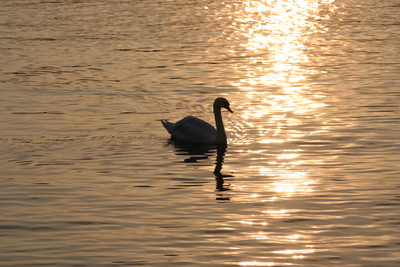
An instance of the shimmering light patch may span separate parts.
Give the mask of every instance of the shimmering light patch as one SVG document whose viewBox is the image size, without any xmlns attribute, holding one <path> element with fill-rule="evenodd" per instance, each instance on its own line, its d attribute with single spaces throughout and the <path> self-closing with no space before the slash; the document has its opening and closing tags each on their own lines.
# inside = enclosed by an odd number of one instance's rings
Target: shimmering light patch
<svg viewBox="0 0 400 267">
<path fill-rule="evenodd" d="M 265 139 L 258 142 L 264 144 L 275 143 L 283 143 L 287 140 L 279 139 Z"/>
<path fill-rule="evenodd" d="M 236 35 L 231 38 L 241 43 L 237 50 L 231 49 L 232 55 L 244 59 L 236 66 L 239 79 L 231 84 L 241 90 L 244 99 L 241 103 L 241 120 L 248 130 L 248 136 L 254 136 L 252 143 L 266 144 L 272 147 L 285 147 L 280 151 L 276 149 L 272 152 L 268 151 L 262 151 L 249 160 L 250 168 L 266 178 L 265 185 L 248 193 L 243 201 L 276 201 L 283 197 L 289 197 L 299 194 L 311 194 L 315 182 L 310 175 L 311 171 L 301 167 L 310 163 L 302 154 L 302 149 L 287 149 L 285 144 L 316 133 L 321 133 L 327 129 L 321 127 L 316 128 L 309 125 L 324 125 L 325 96 L 313 88 L 310 77 L 320 73 L 312 66 L 307 50 L 311 35 L 322 30 L 318 24 L 321 11 L 320 6 L 326 3 L 330 3 L 335 0 L 249 0 L 240 5 L 244 10 L 236 10 L 232 17 L 234 21 L 232 26 Z M 240 218 L 239 223 L 247 225 L 251 228 L 260 225 L 260 221 L 266 223 L 272 220 L 290 217 L 297 210 L 281 209 L 267 209 L 261 212 L 261 216 L 253 215 L 248 218 Z M 315 249 L 307 247 L 303 250 L 282 250 L 273 252 L 294 259 L 303 259 L 305 254 L 313 253 Z M 273 266 L 292 265 L 289 263 L 257 260 L 253 261 L 239 262 L 239 266 Z M 284 242 L 296 242 L 305 237 L 298 234 L 285 234 L 279 237 Z M 261 240 L 271 238 L 265 231 L 254 231 L 248 234 L 251 239 Z"/>
<path fill-rule="evenodd" d="M 259 142 L 264 144 L 273 143 L 284 143 L 303 136 L 301 133 L 291 134 L 281 130 L 304 124 L 304 118 L 320 118 L 323 113 L 321 109 L 327 105 L 322 102 L 325 96 L 312 89 L 312 85 L 307 82 L 310 75 L 316 74 L 316 70 L 310 67 L 310 61 L 306 52 L 307 46 L 311 34 L 324 30 L 319 26 L 318 21 L 322 20 L 320 7 L 333 2 L 333 0 L 322 0 L 318 1 L 306 0 L 293 1 L 283 0 L 244 1 L 242 11 L 236 10 L 233 24 L 237 35 L 235 39 L 240 40 L 242 49 L 231 50 L 235 55 L 239 54 L 247 59 L 241 64 L 237 65 L 238 76 L 243 78 L 231 84 L 246 92 L 249 103 L 242 106 L 245 111 L 241 115 L 243 119 L 258 130 L 258 135 L 264 137 Z"/>
<path fill-rule="evenodd" d="M 249 236 L 253 238 L 256 239 L 268 239 L 267 234 L 267 233 L 260 231 L 261 232 L 254 233 Z"/>
<path fill-rule="evenodd" d="M 293 242 L 299 241 L 297 240 L 300 239 L 302 236 L 298 234 L 294 234 L 294 235 L 285 236 L 286 239 Z"/>
<path fill-rule="evenodd" d="M 292 153 L 290 154 L 283 154 L 278 156 L 278 159 L 293 159 L 299 156 L 299 154 Z"/>
<path fill-rule="evenodd" d="M 265 213 L 269 215 L 274 218 L 282 218 L 287 217 L 289 216 L 289 212 L 291 211 L 287 210 L 281 209 L 283 210 L 267 210 L 262 212 Z"/>
<path fill-rule="evenodd" d="M 250 262 L 240 262 L 239 265 L 242 266 L 276 266 L 277 264 L 273 262 L 261 262 L 254 261 Z M 283 264 L 278 264 L 281 265 Z"/>
<path fill-rule="evenodd" d="M 239 223 L 244 224 L 253 225 L 253 222 L 251 221 L 242 220 L 240 221 L 239 222 Z"/>
<path fill-rule="evenodd" d="M 272 202 L 278 200 L 278 197 L 274 196 L 276 197 L 272 197 L 270 198 L 272 199 L 268 200 Z"/>
<path fill-rule="evenodd" d="M 258 169 L 259 172 L 265 176 L 274 177 L 274 181 L 264 186 L 268 190 L 272 190 L 277 193 L 279 193 L 277 197 L 291 196 L 295 194 L 308 194 L 313 192 L 313 186 L 315 182 L 314 180 L 309 178 L 309 172 L 303 171 L 296 171 L 292 169 L 305 163 L 302 161 L 292 161 L 292 157 L 296 156 L 288 156 L 287 161 L 289 162 L 269 161 L 268 163 L 272 167 L 260 166 L 255 166 L 254 168 Z M 275 169 L 277 165 L 284 168 L 277 173 Z"/>
<path fill-rule="evenodd" d="M 304 257 L 303 254 L 308 254 L 316 252 L 316 249 L 312 248 L 308 248 L 310 249 L 291 250 L 286 250 L 276 251 L 272 252 L 278 254 L 292 255 L 293 258 L 300 259 Z"/>
<path fill-rule="evenodd" d="M 288 195 L 309 193 L 313 191 L 312 187 L 311 187 L 314 182 L 313 180 L 308 179 L 308 173 L 304 172 L 294 171 L 289 171 L 282 174 L 282 179 L 280 179 L 276 182 L 272 183 L 272 187 L 275 192 Z"/>
</svg>

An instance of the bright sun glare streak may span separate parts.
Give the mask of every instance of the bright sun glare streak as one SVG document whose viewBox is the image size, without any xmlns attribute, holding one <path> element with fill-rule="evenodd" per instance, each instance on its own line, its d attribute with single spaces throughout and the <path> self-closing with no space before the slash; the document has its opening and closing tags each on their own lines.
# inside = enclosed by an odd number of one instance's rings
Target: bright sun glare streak
<svg viewBox="0 0 400 267">
<path fill-rule="evenodd" d="M 273 218 L 281 218 L 288 217 L 290 215 L 290 211 L 289 210 L 285 210 L 284 209 L 280 210 L 267 210 L 263 212 L 265 213 L 272 217 Z"/>
<path fill-rule="evenodd" d="M 276 266 L 276 263 L 272 262 L 261 262 L 254 261 L 250 262 L 240 262 L 239 265 L 242 266 Z"/>
<path fill-rule="evenodd" d="M 257 1 L 248 1 L 244 2 L 243 12 L 237 12 L 235 27 L 239 26 L 239 31 L 247 41 L 240 45 L 249 52 L 243 54 L 248 58 L 248 67 L 240 68 L 241 77 L 245 77 L 234 85 L 247 92 L 246 96 L 250 101 L 247 109 L 242 116 L 246 121 L 257 120 L 269 120 L 269 129 L 262 125 L 257 125 L 259 134 L 269 136 L 273 135 L 277 136 L 282 127 L 300 125 L 304 122 L 295 116 L 316 116 L 318 110 L 326 105 L 319 100 L 323 97 L 312 90 L 306 81 L 308 77 L 316 72 L 308 67 L 310 63 L 309 57 L 305 52 L 307 48 L 307 43 L 312 33 L 320 30 L 316 21 L 319 17 L 320 5 L 330 3 L 334 0 L 261 0 Z M 300 136 L 297 134 L 292 136 L 285 136 L 279 135 L 283 143 Z M 260 143 L 269 143 L 276 138 L 266 138 Z M 259 102 L 258 106 L 255 102 Z"/>
<path fill-rule="evenodd" d="M 297 256 L 297 258 L 299 254 L 305 254 L 314 253 L 316 250 L 312 248 L 308 248 L 310 249 L 294 250 L 286 250 L 278 251 L 274 251 L 274 253 L 279 254 L 284 254 L 293 255 L 293 257 Z"/>
<path fill-rule="evenodd" d="M 295 242 L 302 237 L 302 236 L 298 234 L 296 234 L 289 236 L 285 236 L 286 239 L 290 241 Z"/>
<path fill-rule="evenodd" d="M 317 125 L 323 125 L 324 95 L 313 89 L 310 76 L 321 73 L 313 64 L 309 56 L 310 44 L 315 43 L 313 34 L 326 30 L 320 23 L 325 17 L 335 0 L 249 0 L 236 5 L 237 9 L 232 14 L 233 21 L 232 26 L 236 35 L 230 39 L 240 43 L 240 48 L 230 51 L 233 55 L 242 58 L 242 62 L 237 64 L 238 77 L 243 77 L 231 85 L 241 89 L 244 99 L 242 117 L 250 132 L 249 136 L 254 135 L 256 143 L 273 146 L 282 146 L 286 143 L 307 136 L 324 132 L 324 127 L 308 127 L 315 121 Z M 251 201 L 261 201 L 264 195 L 262 190 L 274 193 L 270 198 L 271 202 L 283 197 L 289 197 L 300 194 L 310 194 L 313 190 L 314 181 L 310 173 L 314 171 L 299 167 L 308 163 L 315 163 L 318 159 L 312 160 L 304 156 L 301 149 L 287 149 L 278 154 L 266 154 L 264 163 L 256 161 L 265 157 L 255 157 L 254 166 L 249 166 L 267 178 L 270 183 L 265 185 L 252 195 L 245 198 Z M 291 217 L 296 210 L 278 209 L 271 208 L 246 218 L 240 218 L 239 223 L 246 227 L 252 227 L 259 226 L 261 222 L 269 226 L 269 221 Z M 280 258 L 304 259 L 309 253 L 314 253 L 315 249 L 306 245 L 304 249 L 288 249 L 273 252 Z M 239 262 L 240 266 L 260 266 L 293 265 L 290 263 L 265 261 L 261 260 Z M 293 233 L 280 236 L 282 243 L 301 243 L 305 236 Z M 263 231 L 253 231 L 248 234 L 251 239 L 266 240 L 277 237 Z"/>
<path fill-rule="evenodd" d="M 326 130 L 321 127 L 317 129 L 301 126 L 321 119 L 325 105 L 322 101 L 324 95 L 312 89 L 312 84 L 307 81 L 311 75 L 318 73 L 316 69 L 310 68 L 311 62 L 307 51 L 312 34 L 325 30 L 319 24 L 322 6 L 327 6 L 335 0 L 259 0 L 257 1 L 245 1 L 241 6 L 243 10 L 235 12 L 235 20 L 234 27 L 240 35 L 237 40 L 241 41 L 241 54 L 246 60 L 238 66 L 238 70 L 243 78 L 234 84 L 244 92 L 248 102 L 243 105 L 244 111 L 242 116 L 244 120 L 255 132 L 258 144 L 280 144 L 297 140 L 302 137 L 321 133 Z M 290 152 L 284 152 L 267 163 L 271 166 L 258 166 L 260 172 L 273 177 L 279 175 L 272 187 L 275 192 L 285 196 L 289 196 L 300 193 L 311 193 L 313 182 L 309 180 L 307 171 L 292 171 L 307 162 L 301 158 L 301 150 Z M 280 174 L 275 172 L 280 167 Z"/>
</svg>

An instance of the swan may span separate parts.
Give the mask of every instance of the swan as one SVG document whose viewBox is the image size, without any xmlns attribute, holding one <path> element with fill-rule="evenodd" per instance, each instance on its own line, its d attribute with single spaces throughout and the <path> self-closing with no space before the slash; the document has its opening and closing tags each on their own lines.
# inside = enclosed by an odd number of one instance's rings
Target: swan
<svg viewBox="0 0 400 267">
<path fill-rule="evenodd" d="M 214 115 L 215 117 L 216 129 L 210 124 L 198 118 L 192 116 L 188 116 L 175 123 L 172 123 L 166 120 L 161 120 L 162 123 L 165 129 L 171 134 L 171 138 L 177 140 L 187 142 L 197 143 L 214 144 L 227 144 L 227 139 L 222 119 L 221 112 L 221 108 L 226 108 L 229 112 L 233 113 L 234 112 L 230 109 L 230 105 L 227 99 L 220 97 L 215 99 L 213 106 Z"/>
</svg>

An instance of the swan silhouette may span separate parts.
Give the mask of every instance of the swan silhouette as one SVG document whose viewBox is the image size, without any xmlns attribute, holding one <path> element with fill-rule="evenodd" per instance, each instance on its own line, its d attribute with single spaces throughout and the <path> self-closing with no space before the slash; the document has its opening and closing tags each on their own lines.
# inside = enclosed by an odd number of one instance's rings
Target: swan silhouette
<svg viewBox="0 0 400 267">
<path fill-rule="evenodd" d="M 180 141 L 196 143 L 211 144 L 227 144 L 227 139 L 221 114 L 221 108 L 225 108 L 232 113 L 234 112 L 230 109 L 229 101 L 224 98 L 220 97 L 215 99 L 213 106 L 214 115 L 215 117 L 216 129 L 210 124 L 198 118 L 192 116 L 188 116 L 175 123 L 168 122 L 167 120 L 161 120 L 162 123 L 166 130 L 171 134 L 171 138 Z"/>
</svg>

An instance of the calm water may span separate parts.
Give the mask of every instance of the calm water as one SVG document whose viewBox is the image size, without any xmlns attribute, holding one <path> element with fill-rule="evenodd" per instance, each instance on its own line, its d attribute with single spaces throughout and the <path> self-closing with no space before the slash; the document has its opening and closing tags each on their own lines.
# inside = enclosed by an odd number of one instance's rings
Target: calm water
<svg viewBox="0 0 400 267">
<path fill-rule="evenodd" d="M 5 266 L 385 266 L 400 266 L 400 74 L 400 6 L 398 0 L 321 0 L 209 1 L 205 0 L 155 1 L 102 0 L 76 1 L 5 0 L 0 2 L 0 69 L 1 75 L 0 122 L 1 174 L 0 265 Z M 187 115 L 194 115 L 213 123 L 212 101 L 221 96 L 228 98 L 235 113 L 222 112 L 230 141 L 227 147 L 172 145 L 159 120 L 164 119 L 175 121 Z"/>
</svg>

